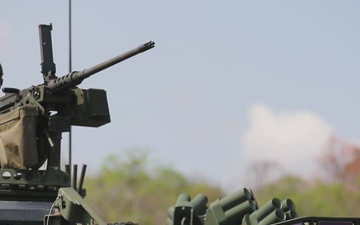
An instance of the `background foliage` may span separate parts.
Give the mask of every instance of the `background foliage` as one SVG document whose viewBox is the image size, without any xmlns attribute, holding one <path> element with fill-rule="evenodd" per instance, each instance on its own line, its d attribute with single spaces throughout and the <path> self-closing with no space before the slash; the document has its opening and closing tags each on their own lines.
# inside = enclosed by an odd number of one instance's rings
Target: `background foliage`
<svg viewBox="0 0 360 225">
<path fill-rule="evenodd" d="M 170 206 L 174 205 L 179 194 L 186 193 L 193 197 L 201 192 L 208 196 L 210 202 L 229 194 L 220 188 L 205 180 L 193 179 L 186 177 L 168 165 L 158 165 L 150 159 L 148 149 L 134 148 L 128 150 L 120 155 L 113 155 L 109 156 L 102 167 L 101 172 L 88 178 L 85 183 L 87 194 L 86 200 L 97 213 L 107 222 L 125 222 L 130 221 L 148 225 L 166 224 L 167 211 Z M 252 190 L 260 207 L 274 197 L 282 199 L 289 198 L 295 202 L 297 213 L 301 216 L 360 216 L 357 207 L 360 202 L 360 193 L 359 189 L 360 183 L 359 175 L 360 171 L 360 148 L 355 145 L 350 145 L 338 139 L 331 139 L 319 163 L 323 165 L 324 170 L 318 172 L 323 175 L 310 180 L 305 180 L 300 177 L 285 174 L 278 179 L 256 185 Z M 269 162 L 260 162 L 258 168 L 268 168 Z"/>
<path fill-rule="evenodd" d="M 167 211 L 170 206 L 174 205 L 179 194 L 186 193 L 192 197 L 199 193 L 205 193 L 210 200 L 214 200 L 223 194 L 222 190 L 218 187 L 210 185 L 205 181 L 194 181 L 187 178 L 169 166 L 165 165 L 153 165 L 149 160 L 148 151 L 136 148 L 127 151 L 120 157 L 116 155 L 109 156 L 102 169 L 100 174 L 88 178 L 85 184 L 87 191 L 87 195 L 86 200 L 93 208 L 105 221 L 118 222 L 124 222 L 131 221 L 149 225 L 154 224 L 165 224 L 167 216 Z"/>
</svg>

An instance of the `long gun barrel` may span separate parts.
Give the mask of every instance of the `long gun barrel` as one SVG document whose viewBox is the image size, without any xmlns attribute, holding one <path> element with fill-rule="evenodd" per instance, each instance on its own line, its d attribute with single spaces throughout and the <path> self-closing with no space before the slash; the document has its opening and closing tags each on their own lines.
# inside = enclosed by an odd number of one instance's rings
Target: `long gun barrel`
<svg viewBox="0 0 360 225">
<path fill-rule="evenodd" d="M 78 85 L 85 79 L 96 73 L 101 71 L 123 61 L 145 51 L 149 50 L 155 46 L 154 42 L 150 41 L 138 47 L 117 56 L 101 63 L 89 68 L 82 71 L 75 71 L 61 77 L 49 80 L 46 85 L 50 91 L 60 91 L 74 87 Z"/>
</svg>

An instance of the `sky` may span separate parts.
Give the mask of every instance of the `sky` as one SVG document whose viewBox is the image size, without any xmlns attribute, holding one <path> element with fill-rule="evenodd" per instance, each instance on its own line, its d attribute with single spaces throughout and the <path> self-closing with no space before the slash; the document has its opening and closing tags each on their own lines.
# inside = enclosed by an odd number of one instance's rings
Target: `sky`
<svg viewBox="0 0 360 225">
<path fill-rule="evenodd" d="M 143 1 L 92 1 L 78 0 L 72 2 L 72 70 L 82 70 L 152 40 L 157 44 L 155 48 L 91 77 L 79 86 L 84 89 L 91 88 L 103 89 L 107 91 L 112 123 L 96 128 L 73 127 L 73 163 L 87 164 L 90 172 L 95 173 L 110 154 L 122 154 L 124 150 L 136 147 L 149 149 L 151 158 L 158 164 L 170 165 L 188 176 L 206 179 L 229 190 L 248 187 L 251 178 L 251 166 L 254 162 L 273 161 L 283 173 L 298 175 L 308 178 L 316 175 L 319 170 L 318 161 L 328 139 L 333 135 L 355 143 L 360 143 L 360 128 L 358 119 L 360 107 L 357 101 L 359 95 L 360 51 L 360 30 L 357 25 L 360 20 L 360 2 L 355 0 L 337 1 L 332 0 L 272 1 Z M 68 74 L 68 1 L 14 1 L 2 1 L 0 9 L 0 62 L 4 71 L 4 86 L 22 89 L 41 83 L 38 25 L 52 23 L 53 52 L 58 76 Z M 67 134 L 63 134 L 63 152 L 66 156 L 68 149 Z"/>
</svg>

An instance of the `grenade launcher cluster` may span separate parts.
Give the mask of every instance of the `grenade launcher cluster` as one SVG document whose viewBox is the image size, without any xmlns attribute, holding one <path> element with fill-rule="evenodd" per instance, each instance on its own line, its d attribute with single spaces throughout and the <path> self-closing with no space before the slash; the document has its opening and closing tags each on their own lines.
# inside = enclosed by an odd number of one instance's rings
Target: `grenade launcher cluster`
<svg viewBox="0 0 360 225">
<path fill-rule="evenodd" d="M 282 201 L 275 197 L 260 208 L 252 192 L 245 188 L 227 196 L 219 199 L 218 199 L 207 206 L 208 198 L 203 194 L 198 194 L 193 200 L 186 194 L 179 195 L 175 206 L 169 207 L 168 214 L 167 225 L 268 225 L 290 219 L 296 218 L 297 214 L 295 210 L 295 205 L 292 200 L 286 199 Z"/>
<path fill-rule="evenodd" d="M 313 216 L 299 217 L 296 211 L 295 205 L 291 199 L 287 199 L 281 200 L 277 198 L 272 198 L 262 206 L 259 206 L 252 191 L 244 188 L 236 192 L 224 197 L 218 199 L 208 205 L 208 199 L 206 195 L 200 193 L 191 199 L 189 195 L 183 193 L 179 195 L 175 205 L 168 208 L 168 215 L 166 225 L 360 225 L 360 218 L 342 217 L 317 217 Z"/>
</svg>

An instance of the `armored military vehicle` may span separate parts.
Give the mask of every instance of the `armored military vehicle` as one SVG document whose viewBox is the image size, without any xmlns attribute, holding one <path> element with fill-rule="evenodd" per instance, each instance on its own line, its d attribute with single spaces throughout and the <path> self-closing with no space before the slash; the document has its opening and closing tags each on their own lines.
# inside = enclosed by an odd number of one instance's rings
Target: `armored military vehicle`
<svg viewBox="0 0 360 225">
<path fill-rule="evenodd" d="M 4 96 L 0 98 L 0 225 L 68 225 L 72 224 L 95 225 L 107 225 L 84 201 L 85 191 L 83 187 L 86 165 L 82 168 L 79 182 L 77 178 L 77 165 L 71 171 L 68 165 L 63 172 L 60 166 L 61 134 L 69 131 L 71 126 L 99 127 L 110 122 L 110 117 L 106 94 L 105 90 L 95 89 L 81 89 L 77 86 L 84 80 L 92 75 L 131 57 L 153 48 L 156 44 L 151 41 L 97 65 L 82 71 L 75 71 L 60 77 L 56 77 L 56 68 L 53 59 L 51 32 L 52 25 L 39 25 L 41 56 L 41 70 L 44 82 L 22 90 L 15 88 L 3 87 Z M 360 218 L 305 217 L 297 217 L 294 203 L 289 199 L 281 200 L 274 198 L 261 207 L 257 203 L 255 197 L 251 190 L 244 188 L 232 194 L 218 199 L 207 206 L 208 198 L 203 194 L 199 194 L 192 199 L 186 194 L 180 194 L 174 206 L 169 207 L 166 225 L 316 225 L 360 225 Z M 0 87 L 3 82 L 3 70 L 0 64 Z"/>
<path fill-rule="evenodd" d="M 60 77 L 56 77 L 56 69 L 53 58 L 51 32 L 52 25 L 39 25 L 41 56 L 41 72 L 43 76 L 44 83 L 21 90 L 16 88 L 1 88 L 5 95 L 0 98 L 0 225 L 13 225 L 28 224 L 32 225 L 90 224 L 106 225 L 106 223 L 84 202 L 83 197 L 85 192 L 82 186 L 87 166 L 83 166 L 79 181 L 77 181 L 77 165 L 74 166 L 71 179 L 69 166 L 63 171 L 60 167 L 61 134 L 69 131 L 71 126 L 99 127 L 110 122 L 110 117 L 106 94 L 106 90 L 94 89 L 81 89 L 77 87 L 82 81 L 90 76 L 133 56 L 153 48 L 156 44 L 151 41 L 131 50 L 99 64 L 81 71 L 75 71 Z M 2 67 L 0 66 L 1 85 L 3 73 Z"/>
</svg>

